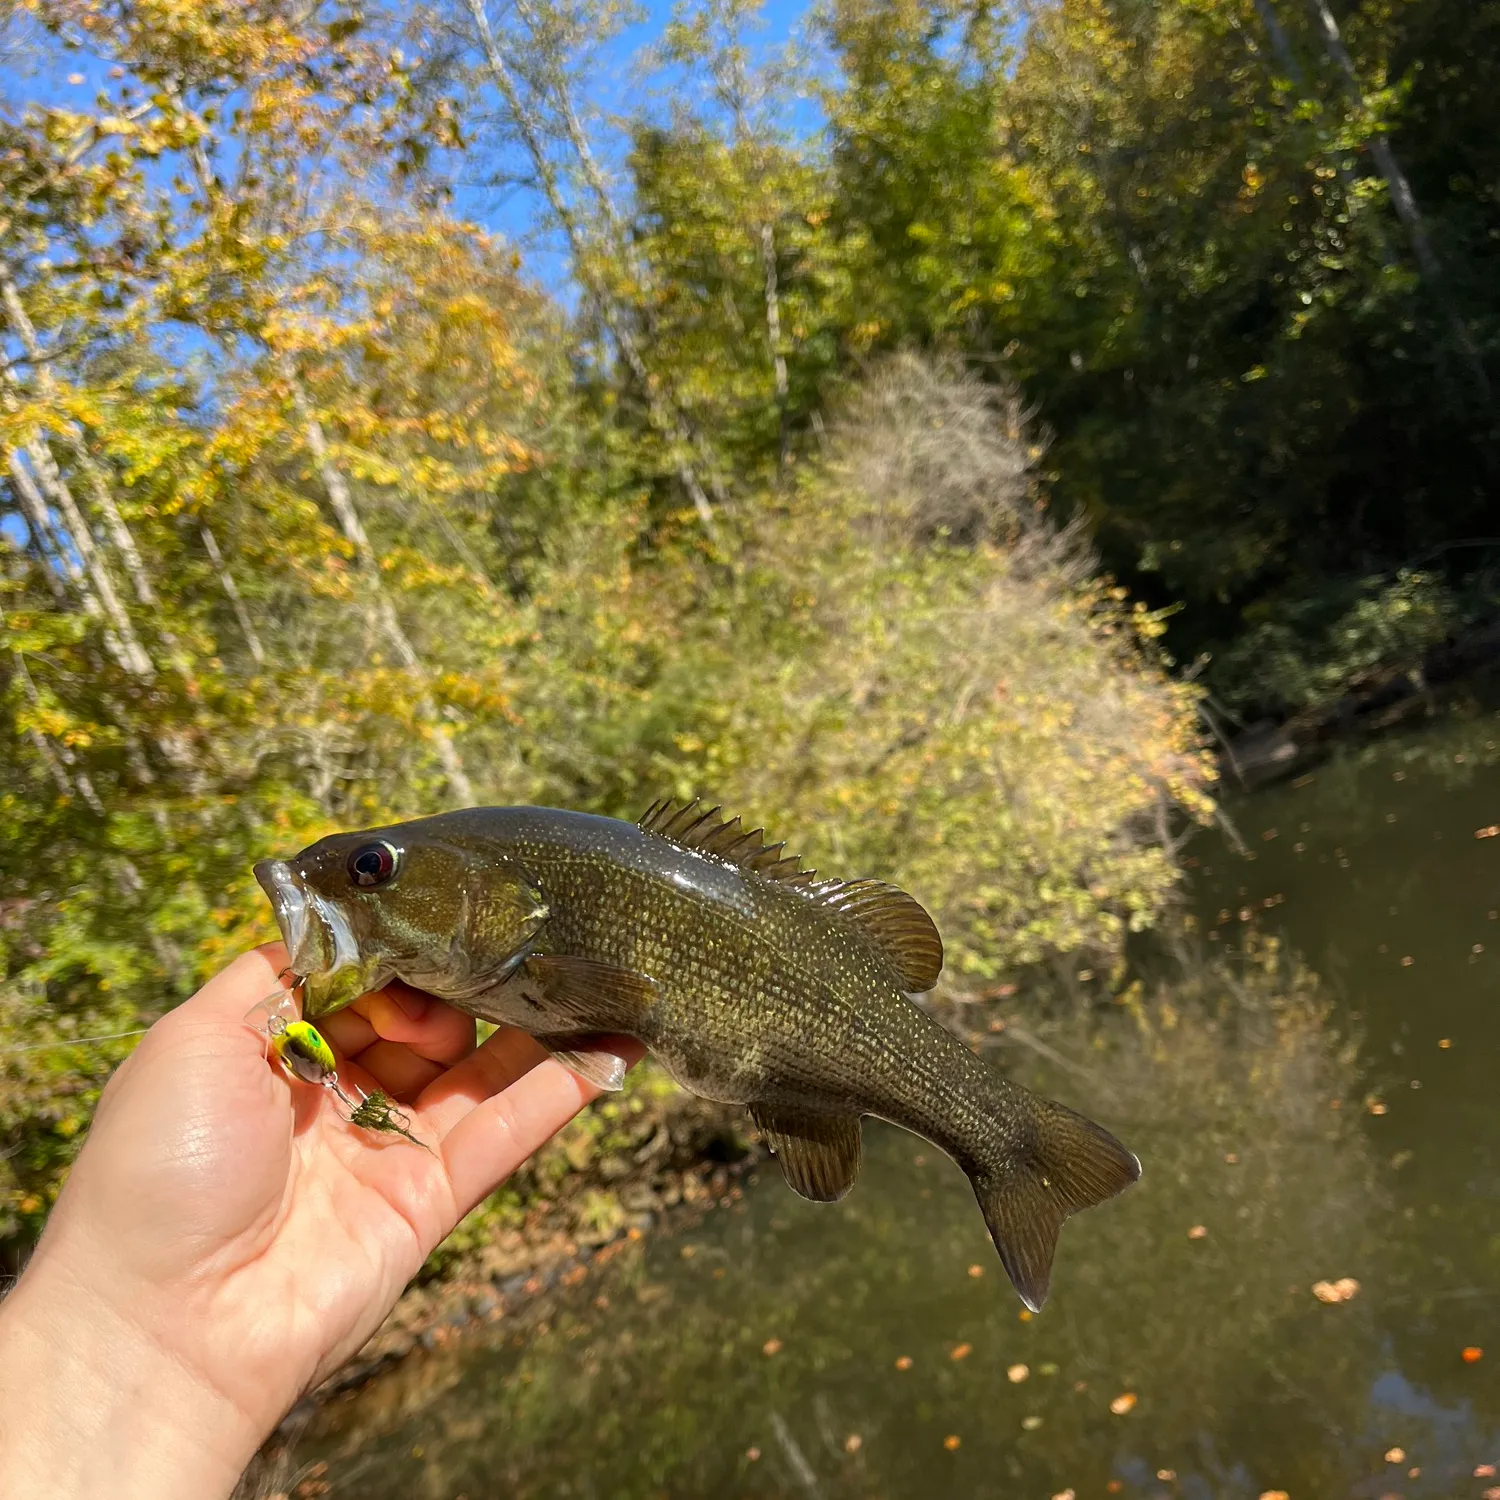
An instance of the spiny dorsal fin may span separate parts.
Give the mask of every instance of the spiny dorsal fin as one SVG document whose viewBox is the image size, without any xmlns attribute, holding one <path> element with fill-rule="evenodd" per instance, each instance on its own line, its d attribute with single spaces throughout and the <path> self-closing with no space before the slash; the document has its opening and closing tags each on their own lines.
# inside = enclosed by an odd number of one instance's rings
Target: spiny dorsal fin
<svg viewBox="0 0 1500 1500">
<path fill-rule="evenodd" d="M 943 942 L 929 914 L 914 898 L 897 887 L 878 880 L 868 879 L 849 882 L 831 881 L 813 888 L 813 898 L 852 920 L 881 951 L 893 967 L 904 989 L 915 994 L 930 990 L 936 984 L 944 962 Z"/>
<path fill-rule="evenodd" d="M 823 1116 L 759 1104 L 751 1104 L 752 1117 L 781 1164 L 786 1181 L 800 1196 L 816 1202 L 834 1202 L 848 1192 L 858 1175 L 861 1159 L 861 1125 L 859 1116 Z"/>
<path fill-rule="evenodd" d="M 642 830 L 663 838 L 682 849 L 709 854 L 773 880 L 801 886 L 813 886 L 816 872 L 802 869 L 800 857 L 786 855 L 784 843 L 768 844 L 763 829 L 744 830 L 740 818 L 723 819 L 718 805 L 705 810 L 698 798 L 683 805 L 666 798 L 652 805 L 638 823 Z"/>
<path fill-rule="evenodd" d="M 654 804 L 640 820 L 642 830 L 663 838 L 681 848 L 715 856 L 776 881 L 804 889 L 812 899 L 835 910 L 853 922 L 887 959 L 903 988 L 915 994 L 931 990 L 941 972 L 944 956 L 941 938 L 929 914 L 914 898 L 893 885 L 876 880 L 818 882 L 814 871 L 802 869 L 800 857 L 784 855 L 784 843 L 767 844 L 763 829 L 743 830 L 740 818 L 723 819 L 718 805 L 705 810 L 698 798 L 682 805 L 665 798 Z"/>
</svg>

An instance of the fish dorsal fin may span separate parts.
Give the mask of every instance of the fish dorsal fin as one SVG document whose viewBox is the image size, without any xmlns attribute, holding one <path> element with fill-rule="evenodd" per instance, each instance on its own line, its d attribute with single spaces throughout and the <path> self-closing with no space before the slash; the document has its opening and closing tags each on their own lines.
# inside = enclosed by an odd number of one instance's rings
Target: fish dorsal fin
<svg viewBox="0 0 1500 1500">
<path fill-rule="evenodd" d="M 819 1115 L 759 1104 L 751 1104 L 752 1117 L 781 1164 L 787 1182 L 800 1196 L 816 1202 L 833 1202 L 846 1194 L 858 1176 L 861 1160 L 861 1130 L 860 1117 Z"/>
<path fill-rule="evenodd" d="M 699 799 L 684 803 L 664 799 L 652 805 L 638 823 L 641 829 L 686 850 L 712 855 L 772 880 L 808 888 L 816 883 L 815 871 L 802 869 L 800 857 L 786 854 L 784 843 L 768 843 L 763 829 L 744 830 L 740 817 L 722 818 L 720 806 L 704 809 Z"/>
<path fill-rule="evenodd" d="M 771 879 L 803 889 L 811 899 L 838 912 L 857 926 L 887 960 L 904 989 L 915 994 L 931 990 L 941 972 L 944 956 L 941 938 L 929 914 L 914 898 L 893 885 L 877 880 L 817 880 L 815 871 L 802 869 L 800 857 L 785 855 L 783 843 L 768 844 L 763 829 L 743 830 L 740 817 L 724 819 L 718 806 L 705 810 L 698 799 L 683 804 L 667 799 L 654 803 L 640 821 L 640 828 L 683 849 L 711 855 Z"/>
<path fill-rule="evenodd" d="M 810 894 L 816 901 L 835 910 L 856 924 L 890 963 L 905 990 L 914 994 L 930 990 L 936 983 L 944 964 L 943 939 L 925 908 L 902 889 L 879 880 L 868 879 L 853 881 L 830 881 L 814 887 Z"/>
</svg>

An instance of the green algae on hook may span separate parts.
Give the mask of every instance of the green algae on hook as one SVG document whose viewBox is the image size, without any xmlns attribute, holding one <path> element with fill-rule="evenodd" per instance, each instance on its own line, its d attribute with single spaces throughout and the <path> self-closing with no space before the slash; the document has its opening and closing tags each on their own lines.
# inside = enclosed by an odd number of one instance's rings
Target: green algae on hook
<svg viewBox="0 0 1500 1500">
<path fill-rule="evenodd" d="M 351 1105 L 350 1123 L 364 1129 L 395 1133 L 431 1152 L 431 1148 L 412 1133 L 410 1117 L 397 1107 L 384 1091 L 377 1089 L 362 1098 L 358 1105 Z"/>
</svg>

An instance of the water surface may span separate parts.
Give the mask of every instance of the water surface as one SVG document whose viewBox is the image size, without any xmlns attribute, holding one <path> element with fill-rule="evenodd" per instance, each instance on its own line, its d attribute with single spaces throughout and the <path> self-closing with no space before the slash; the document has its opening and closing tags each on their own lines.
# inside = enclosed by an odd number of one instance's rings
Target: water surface
<svg viewBox="0 0 1500 1500">
<path fill-rule="evenodd" d="M 1500 1047 L 1500 838 L 1474 836 L 1500 821 L 1500 719 L 1473 714 L 1342 756 L 1307 779 L 1230 805 L 1248 853 L 1211 834 L 1197 840 L 1186 933 L 1166 952 L 1147 944 L 1124 1002 L 1031 1009 L 1017 997 L 971 1015 L 1004 1067 L 1110 1124 L 1144 1157 L 1140 1187 L 1067 1226 L 1047 1310 L 1027 1318 L 1008 1288 L 963 1175 L 932 1148 L 887 1126 L 867 1125 L 867 1164 L 855 1193 L 835 1207 L 804 1204 L 767 1171 L 746 1195 L 685 1232 L 655 1234 L 568 1293 L 545 1329 L 517 1338 L 503 1321 L 447 1350 L 419 1356 L 319 1420 L 297 1457 L 328 1460 L 329 1494 L 372 1500 L 479 1500 L 486 1496 L 643 1497 L 1220 1496 L 1478 1497 L 1499 1481 L 1473 1472 L 1500 1459 L 1500 1146 L 1494 1079 Z"/>
</svg>

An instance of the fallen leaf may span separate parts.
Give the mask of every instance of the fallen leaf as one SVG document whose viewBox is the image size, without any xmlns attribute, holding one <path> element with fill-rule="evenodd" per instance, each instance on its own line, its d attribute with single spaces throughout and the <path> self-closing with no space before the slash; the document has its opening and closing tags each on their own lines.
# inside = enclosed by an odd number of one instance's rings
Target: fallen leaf
<svg viewBox="0 0 1500 1500">
<path fill-rule="evenodd" d="M 950 1359 L 957 1361 L 964 1359 L 972 1352 L 972 1345 L 968 1343 L 961 1343 L 954 1348 L 950 1353 Z"/>
<path fill-rule="evenodd" d="M 1461 1357 L 1465 1363 L 1477 1363 L 1483 1356 L 1483 1351 L 1481 1347 L 1477 1346 L 1466 1346 L 1462 1351 Z"/>
<path fill-rule="evenodd" d="M 1137 1397 L 1134 1393 L 1126 1392 L 1115 1397 L 1110 1403 L 1110 1409 L 1113 1414 L 1122 1415 L 1131 1411 L 1137 1403 Z"/>
<path fill-rule="evenodd" d="M 1191 1240 L 1200 1240 L 1206 1238 L 1208 1233 L 1205 1225 L 1198 1224 L 1191 1227 L 1188 1231 L 1188 1238 Z"/>
<path fill-rule="evenodd" d="M 846 1452 L 852 1454 L 858 1452 L 862 1445 L 862 1437 L 858 1434 L 849 1434 L 844 1441 L 844 1448 Z"/>
<path fill-rule="evenodd" d="M 1021 1383 L 1027 1379 L 1030 1372 L 1028 1366 L 1022 1362 L 1008 1366 L 1007 1376 L 1011 1383 Z"/>
<path fill-rule="evenodd" d="M 765 1342 L 762 1347 L 762 1351 L 765 1356 L 773 1356 L 779 1352 L 783 1346 L 782 1341 L 773 1337 Z"/>
<path fill-rule="evenodd" d="M 1384 1453 L 1385 1461 L 1392 1464 L 1398 1464 L 1403 1462 L 1406 1456 L 1404 1450 L 1398 1446 L 1394 1446 Z"/>
<path fill-rule="evenodd" d="M 943 1443 L 944 1447 L 949 1451 L 955 1450 L 960 1446 L 961 1440 L 959 1436 L 950 1434 L 944 1438 Z"/>
<path fill-rule="evenodd" d="M 1335 1281 L 1321 1281 L 1314 1284 L 1311 1289 L 1314 1296 L 1321 1302 L 1329 1305 L 1350 1301 L 1360 1290 L 1359 1284 L 1355 1279 L 1346 1277 Z"/>
</svg>

